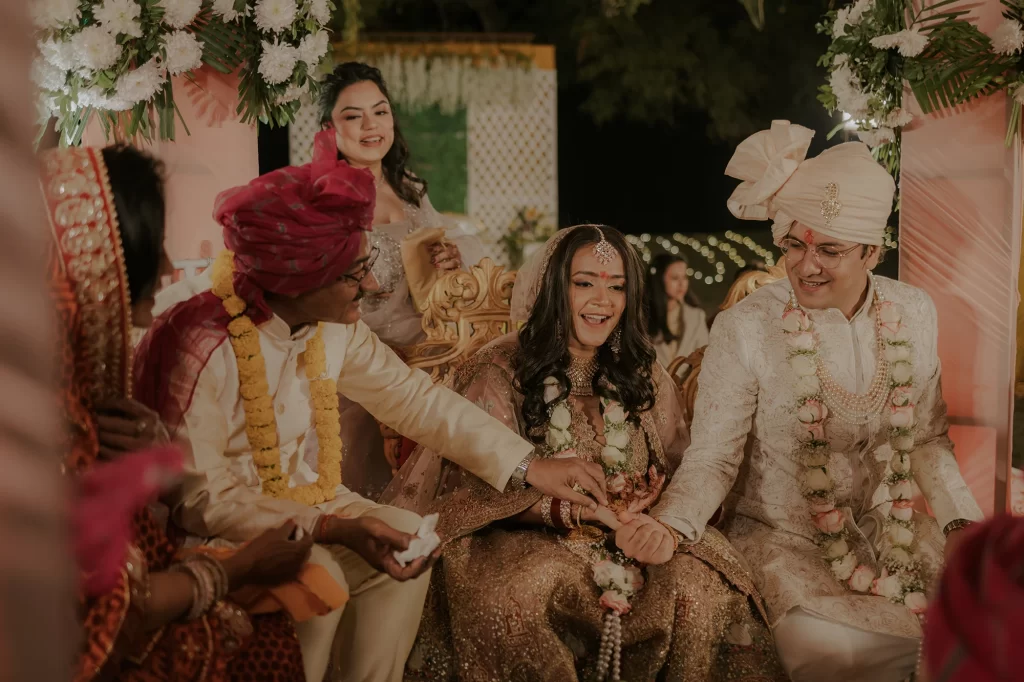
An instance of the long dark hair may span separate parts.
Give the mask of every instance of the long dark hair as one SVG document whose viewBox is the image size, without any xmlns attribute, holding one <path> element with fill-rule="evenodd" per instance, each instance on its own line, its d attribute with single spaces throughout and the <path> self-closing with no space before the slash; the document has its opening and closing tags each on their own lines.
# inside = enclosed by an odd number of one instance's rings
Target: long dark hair
<svg viewBox="0 0 1024 682">
<path fill-rule="evenodd" d="M 687 263 L 682 257 L 671 253 L 661 253 L 653 259 L 647 278 L 646 297 L 646 304 L 648 319 L 648 330 L 650 335 L 656 338 L 660 337 L 664 342 L 673 342 L 681 338 L 683 330 L 681 327 L 679 335 L 673 334 L 669 326 L 668 317 L 669 298 L 666 292 L 664 278 L 665 273 L 669 267 L 676 263 Z M 684 302 L 690 306 L 701 307 L 701 303 L 689 287 L 684 297 Z"/>
<path fill-rule="evenodd" d="M 629 414 L 630 420 L 636 423 L 641 413 L 653 407 L 655 399 L 652 369 L 656 354 L 647 334 L 643 307 L 644 269 L 638 254 L 618 230 L 605 226 L 582 226 L 576 228 L 555 247 L 544 275 L 537 299 L 527 321 L 520 331 L 515 368 L 515 387 L 524 397 L 522 410 L 528 433 L 533 435 L 549 421 L 548 406 L 544 400 L 544 380 L 548 377 L 558 378 L 562 387 L 561 400 L 568 396 L 570 385 L 567 373 L 570 361 L 568 346 L 574 328 L 570 294 L 572 260 L 578 250 L 598 243 L 602 236 L 615 247 L 624 262 L 626 282 L 626 302 L 618 328 L 621 332 L 619 353 L 613 353 L 608 342 L 596 350 L 599 369 L 594 381 L 595 394 L 618 401 Z"/>
<path fill-rule="evenodd" d="M 153 294 L 158 285 L 164 250 L 165 222 L 164 164 L 150 155 L 126 144 L 118 144 L 101 150 L 111 185 L 125 260 L 130 296 L 133 303 Z"/>
<path fill-rule="evenodd" d="M 419 207 L 422 199 L 427 194 L 427 182 L 413 174 L 407 167 L 410 154 L 408 145 L 401 132 L 397 118 L 392 110 L 393 122 L 393 144 L 382 160 L 382 172 L 385 179 L 399 198 L 406 203 Z M 319 98 L 320 122 L 323 129 L 332 124 L 332 113 L 339 97 L 346 88 L 357 83 L 369 81 L 375 84 L 390 104 L 392 100 L 379 69 L 360 62 L 346 62 L 336 67 L 333 72 L 324 79 Z"/>
</svg>

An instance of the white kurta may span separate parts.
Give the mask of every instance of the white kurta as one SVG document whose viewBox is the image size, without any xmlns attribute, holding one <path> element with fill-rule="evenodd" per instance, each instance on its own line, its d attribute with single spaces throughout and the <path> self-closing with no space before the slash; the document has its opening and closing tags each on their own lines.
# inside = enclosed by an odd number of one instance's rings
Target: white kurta
<svg viewBox="0 0 1024 682">
<path fill-rule="evenodd" d="M 854 594 L 834 579 L 814 540 L 816 534 L 801 487 L 798 452 L 795 381 L 780 320 L 793 288 L 787 279 L 767 285 L 717 317 L 702 366 L 689 447 L 676 474 L 653 514 L 689 537 L 699 537 L 709 519 L 728 496 L 723 531 L 749 561 L 775 627 L 794 608 L 861 630 L 906 638 L 920 638 L 919 621 L 906 608 L 876 596 Z M 982 515 L 959 472 L 947 434 L 946 407 L 941 395 L 935 306 L 925 292 L 897 281 L 875 276 L 874 282 L 886 299 L 903 305 L 904 321 L 912 335 L 917 447 L 911 456 L 914 477 L 937 518 L 916 515 L 920 553 L 937 570 L 943 544 L 939 528 L 957 518 L 980 520 Z M 882 524 L 891 502 L 882 480 L 890 473 L 887 414 L 858 427 L 831 418 L 826 429 L 834 451 L 828 466 L 837 484 L 837 505 L 846 517 L 851 545 L 862 562 L 875 565 L 882 547 Z M 871 290 L 866 305 L 848 321 L 838 309 L 811 311 L 823 358 L 836 381 L 849 392 L 866 393 L 874 373 L 876 344 Z"/>
<path fill-rule="evenodd" d="M 401 531 L 415 533 L 420 518 L 411 512 L 376 504 L 339 485 L 335 499 L 315 507 L 263 495 L 245 431 L 245 415 L 239 391 L 238 367 L 230 344 L 225 342 L 214 352 L 199 377 L 179 435 L 190 445 L 184 482 L 170 500 L 174 520 L 191 535 L 218 543 L 240 543 L 291 519 L 311 534 L 324 511 L 346 517 L 375 516 Z M 362 405 L 377 418 L 403 434 L 441 452 L 498 489 L 504 488 L 513 470 L 535 447 L 456 393 L 434 384 L 424 372 L 410 369 L 361 322 L 354 325 L 325 325 L 323 333 L 328 371 L 336 376 L 340 394 Z M 376 571 L 348 548 L 315 546 L 312 560 L 325 566 L 352 597 L 344 609 L 297 625 L 308 680 L 322 680 L 330 658 L 336 663 L 329 680 L 399 682 L 416 635 L 430 574 L 402 584 Z M 313 326 L 292 335 L 287 324 L 276 316 L 259 328 L 259 338 L 277 421 L 282 466 L 296 486 L 316 481 L 318 452 L 313 410 L 302 358 L 306 341 L 316 332 Z"/>
</svg>

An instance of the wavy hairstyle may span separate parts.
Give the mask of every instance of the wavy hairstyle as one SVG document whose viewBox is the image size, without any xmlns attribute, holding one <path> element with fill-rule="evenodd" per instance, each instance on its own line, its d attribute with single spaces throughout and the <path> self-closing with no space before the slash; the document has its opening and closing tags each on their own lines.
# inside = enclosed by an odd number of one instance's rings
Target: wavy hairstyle
<svg viewBox="0 0 1024 682">
<path fill-rule="evenodd" d="M 413 174 L 407 167 L 410 154 L 408 145 L 400 129 L 397 118 L 392 110 L 394 143 L 382 159 L 382 172 L 385 179 L 401 200 L 418 208 L 427 192 L 427 182 Z M 362 82 L 373 82 L 379 89 L 390 104 L 392 100 L 380 70 L 362 62 L 347 62 L 338 66 L 324 79 L 319 98 L 320 120 L 321 127 L 325 129 L 332 124 L 332 113 L 340 95 L 347 87 Z M 339 159 L 343 157 L 339 150 Z"/>
<path fill-rule="evenodd" d="M 669 253 L 662 253 L 655 257 L 651 265 L 647 279 L 646 296 L 646 304 L 648 320 L 648 332 L 652 337 L 659 338 L 666 342 L 673 342 L 682 337 L 683 328 L 678 335 L 673 334 L 668 323 L 668 315 L 669 299 L 665 289 L 664 279 L 665 273 L 670 266 L 676 263 L 686 263 L 685 259 L 680 256 Z M 692 288 L 688 288 L 683 301 L 690 306 L 700 308 L 702 304 L 693 292 Z"/>
<path fill-rule="evenodd" d="M 638 423 L 640 414 L 654 407 L 655 392 L 652 370 L 656 355 L 647 333 L 643 302 L 644 268 L 638 254 L 618 230 L 605 226 L 581 226 L 576 228 L 555 247 L 540 285 L 538 295 L 527 321 L 520 331 L 515 366 L 514 387 L 525 397 L 522 408 L 527 433 L 538 436 L 549 420 L 549 409 L 543 398 L 545 378 L 558 378 L 562 388 L 560 399 L 568 397 L 570 384 L 567 372 L 570 360 L 568 343 L 575 327 L 570 295 L 572 259 L 579 249 L 590 247 L 599 242 L 602 234 L 615 248 L 623 259 L 626 279 L 626 302 L 618 327 L 621 331 L 620 350 L 618 354 L 613 353 L 608 342 L 597 349 L 598 371 L 594 379 L 595 395 L 619 401 L 632 422 Z"/>
</svg>

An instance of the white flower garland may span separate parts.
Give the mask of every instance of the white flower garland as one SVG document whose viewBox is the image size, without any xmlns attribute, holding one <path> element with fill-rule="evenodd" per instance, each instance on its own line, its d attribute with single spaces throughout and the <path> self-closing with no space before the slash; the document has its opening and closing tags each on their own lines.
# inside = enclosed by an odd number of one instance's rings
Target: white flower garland
<svg viewBox="0 0 1024 682">
<path fill-rule="evenodd" d="M 602 540 L 591 547 L 593 579 L 602 591 L 599 602 L 602 607 L 607 609 L 599 654 L 597 677 L 600 681 L 607 678 L 615 682 L 620 679 L 621 633 L 620 617 L 631 610 L 630 599 L 641 590 L 645 582 L 642 569 L 620 551 L 609 551 Z M 602 397 L 600 401 L 604 426 L 605 445 L 601 452 L 601 462 L 607 480 L 625 471 L 628 466 L 629 437 L 626 412 L 620 403 Z M 556 377 L 547 377 L 544 382 L 544 400 L 549 408 L 549 421 L 546 442 L 553 458 L 576 457 L 575 440 L 571 432 L 572 416 L 567 397 L 561 400 L 562 384 Z"/>
<path fill-rule="evenodd" d="M 914 419 L 912 353 L 909 331 L 903 323 L 903 308 L 876 295 L 874 306 L 878 331 L 885 345 L 883 361 L 891 363 L 890 391 L 886 404 L 889 416 L 892 473 L 886 480 L 893 502 L 886 524 L 887 549 L 882 556 L 883 569 L 880 576 L 869 566 L 860 563 L 847 542 L 849 534 L 843 512 L 835 507 L 835 483 L 829 471 L 831 447 L 825 430 L 829 416 L 817 374 L 820 341 L 808 314 L 791 300 L 783 313 L 782 324 L 789 350 L 789 362 L 797 376 L 798 400 L 795 413 L 800 424 L 800 459 L 806 467 L 803 477 L 804 494 L 809 503 L 812 520 L 818 532 L 817 541 L 835 579 L 856 592 L 876 594 L 905 605 L 916 614 L 923 613 L 926 603 L 920 563 L 914 552 L 915 530 L 913 519 L 910 451 L 914 448 Z"/>
<path fill-rule="evenodd" d="M 38 30 L 38 53 L 31 72 L 39 93 L 39 112 L 43 123 L 55 116 L 65 144 L 77 144 L 93 113 L 99 114 L 108 134 L 112 128 L 127 137 L 157 133 L 161 139 L 174 139 L 175 110 L 171 77 L 193 73 L 205 63 L 227 73 L 242 65 L 239 92 L 243 122 L 253 122 L 259 118 L 281 124 L 293 117 L 302 96 L 315 94 L 317 69 L 331 47 L 326 27 L 333 5 L 329 0 L 214 0 L 206 10 L 200 0 L 31 0 L 33 17 Z M 242 45 L 238 50 L 226 49 L 225 44 Z"/>
</svg>

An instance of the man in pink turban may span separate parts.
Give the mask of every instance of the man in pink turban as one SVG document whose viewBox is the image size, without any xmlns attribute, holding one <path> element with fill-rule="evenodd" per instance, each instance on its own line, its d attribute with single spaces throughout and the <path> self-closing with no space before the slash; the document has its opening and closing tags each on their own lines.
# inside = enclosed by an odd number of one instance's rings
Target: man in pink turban
<svg viewBox="0 0 1024 682">
<path fill-rule="evenodd" d="M 944 534 L 952 548 L 964 527 L 982 515 L 960 474 L 947 436 L 946 407 L 941 395 L 935 306 L 924 291 L 871 273 L 880 260 L 895 187 L 892 179 L 861 142 L 838 145 L 809 160 L 805 157 L 813 132 L 784 120 L 740 143 L 725 173 L 742 181 L 727 202 L 738 219 L 773 220 L 773 235 L 785 261 L 787 277 L 765 286 L 716 318 L 702 366 L 690 445 L 671 484 L 653 513 L 688 541 L 697 540 L 720 504 L 727 502 L 723 531 L 748 560 L 767 607 L 781 659 L 793 681 L 898 682 L 914 672 L 921 635 L 919 617 L 927 605 L 926 591 L 943 559 Z M 914 511 L 915 482 L 934 512 L 935 518 Z"/>
<path fill-rule="evenodd" d="M 373 213 L 374 183 L 370 173 L 337 161 L 332 132 L 318 134 L 313 163 L 279 170 L 219 195 L 215 211 L 227 246 L 205 279 L 209 289 L 184 298 L 161 315 L 137 351 L 135 397 L 157 411 L 173 435 L 190 445 L 185 483 L 170 501 L 174 520 L 191 535 L 214 545 L 237 545 L 290 520 L 316 540 L 312 555 L 352 595 L 345 607 L 296 625 L 308 680 L 321 681 L 332 661 L 331 680 L 399 682 L 417 631 L 435 554 L 400 563 L 395 554 L 407 549 L 422 523 L 412 512 L 376 504 L 346 489 L 340 477 L 344 448 L 339 432 L 338 395 L 344 395 L 405 436 L 445 454 L 498 490 L 530 484 L 556 497 L 594 504 L 572 487 L 579 484 L 605 502 L 601 467 L 578 460 L 534 459 L 534 447 L 478 407 L 407 366 L 359 320 L 359 298 L 378 287 L 371 270 L 376 254 L 366 240 Z"/>
</svg>

